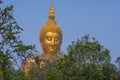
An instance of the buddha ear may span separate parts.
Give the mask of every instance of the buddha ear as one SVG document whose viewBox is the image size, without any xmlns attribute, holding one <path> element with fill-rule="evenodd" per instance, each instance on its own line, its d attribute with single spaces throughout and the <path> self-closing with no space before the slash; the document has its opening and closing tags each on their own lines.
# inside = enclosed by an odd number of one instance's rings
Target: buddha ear
<svg viewBox="0 0 120 80">
<path fill-rule="evenodd" d="M 43 54 L 44 53 L 43 50 L 43 41 L 44 40 L 40 39 L 41 50 Z"/>
<path fill-rule="evenodd" d="M 43 41 L 40 37 L 40 43 L 44 42 Z"/>
<path fill-rule="evenodd" d="M 43 41 L 44 40 L 40 39 L 40 44 L 42 48 L 43 42 Z"/>
</svg>

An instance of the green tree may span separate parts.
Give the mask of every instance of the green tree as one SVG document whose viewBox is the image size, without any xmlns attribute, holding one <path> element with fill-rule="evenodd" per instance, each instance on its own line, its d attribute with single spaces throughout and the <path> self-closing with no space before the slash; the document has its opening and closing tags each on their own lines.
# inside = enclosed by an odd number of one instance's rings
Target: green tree
<svg viewBox="0 0 120 80">
<path fill-rule="evenodd" d="M 111 60 L 109 53 L 110 51 L 103 46 L 94 38 L 90 38 L 89 35 L 86 35 L 79 39 L 75 42 L 74 40 L 71 45 L 68 46 L 67 51 L 68 51 L 66 55 L 63 56 L 52 68 L 48 70 L 46 76 L 44 80 L 119 80 L 120 78 L 118 73 L 117 70 L 116 66 L 110 62 Z"/>
<path fill-rule="evenodd" d="M 117 57 L 116 61 L 115 61 L 117 68 L 117 72 L 120 79 L 120 57 Z"/>
<path fill-rule="evenodd" d="M 15 19 L 12 14 L 13 6 L 11 5 L 8 6 L 3 8 L 0 8 L 0 76 L 1 80 L 16 80 L 15 77 L 17 76 L 13 76 L 15 71 L 16 71 L 16 69 L 20 70 L 23 68 L 21 68 L 23 64 L 24 61 L 29 57 L 33 56 L 33 54 L 32 54 L 35 50 L 35 46 L 33 45 L 25 45 L 22 41 L 21 39 L 20 41 L 20 34 L 23 30 L 17 23 Z M 3 2 L 0 0 L 0 4 L 2 7 Z"/>
<path fill-rule="evenodd" d="M 117 60 L 114 62 L 117 64 L 119 71 L 120 69 L 120 57 L 117 57 Z"/>
</svg>

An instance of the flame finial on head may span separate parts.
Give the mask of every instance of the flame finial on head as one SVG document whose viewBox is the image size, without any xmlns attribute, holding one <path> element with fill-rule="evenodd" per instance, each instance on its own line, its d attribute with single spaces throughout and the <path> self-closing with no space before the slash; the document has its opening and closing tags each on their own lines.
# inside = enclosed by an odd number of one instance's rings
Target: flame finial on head
<svg viewBox="0 0 120 80">
<path fill-rule="evenodd" d="M 41 28 L 40 33 L 40 41 L 42 52 L 47 54 L 48 53 L 57 53 L 60 49 L 60 47 L 62 43 L 62 31 L 58 24 L 56 23 L 55 18 L 54 6 L 52 3 L 50 6 L 49 16 L 48 14 L 49 18 L 46 24 Z M 47 48 L 51 48 L 51 51 L 47 51 L 50 50 Z M 54 42 L 54 46 L 52 42 L 52 40 Z M 50 36 L 51 39 L 49 39 Z M 54 51 L 53 49 L 54 47 Z"/>
<path fill-rule="evenodd" d="M 53 2 L 50 6 L 49 17 L 49 19 L 54 19 L 55 17 L 54 6 Z"/>
</svg>

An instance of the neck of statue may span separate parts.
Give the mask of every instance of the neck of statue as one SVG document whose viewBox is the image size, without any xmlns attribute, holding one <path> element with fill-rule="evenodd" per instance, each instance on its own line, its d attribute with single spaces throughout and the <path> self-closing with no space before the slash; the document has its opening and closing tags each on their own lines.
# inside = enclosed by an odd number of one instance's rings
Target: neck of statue
<svg viewBox="0 0 120 80">
<path fill-rule="evenodd" d="M 54 61 L 58 60 L 58 58 L 59 58 L 57 54 L 44 54 L 45 59 L 50 61 L 51 62 L 56 62 Z"/>
</svg>

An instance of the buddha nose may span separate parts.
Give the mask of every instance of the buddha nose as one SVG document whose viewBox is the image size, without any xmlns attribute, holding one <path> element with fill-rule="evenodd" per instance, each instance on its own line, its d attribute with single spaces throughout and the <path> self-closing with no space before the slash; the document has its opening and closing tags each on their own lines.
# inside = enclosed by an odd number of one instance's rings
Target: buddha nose
<svg viewBox="0 0 120 80">
<path fill-rule="evenodd" d="M 52 39 L 51 44 L 52 45 L 56 44 L 55 43 L 54 39 Z"/>
</svg>

